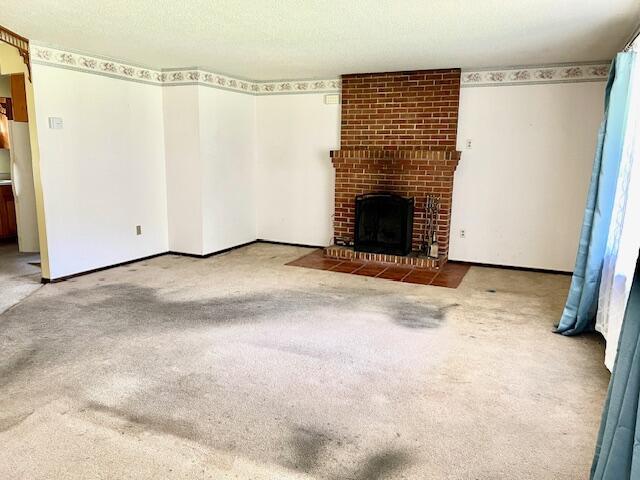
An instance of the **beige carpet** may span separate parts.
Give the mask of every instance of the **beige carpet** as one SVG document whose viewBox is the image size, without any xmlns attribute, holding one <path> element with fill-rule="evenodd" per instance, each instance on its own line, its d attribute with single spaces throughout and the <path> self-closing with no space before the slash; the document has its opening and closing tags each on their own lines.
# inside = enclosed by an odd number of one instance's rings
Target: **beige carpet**
<svg viewBox="0 0 640 480">
<path fill-rule="evenodd" d="M 303 254 L 306 249 L 259 244 L 207 259 L 166 256 L 45 286 L 0 316 L 0 478 L 23 479 L 323 479 L 534 479 L 573 480 L 587 477 L 608 376 L 603 364 L 603 346 L 595 335 L 567 339 L 550 332 L 562 309 L 570 279 L 566 276 L 472 267 L 458 289 L 416 285 L 283 265 Z"/>
<path fill-rule="evenodd" d="M 0 243 L 0 313 L 9 308 L 41 287 L 40 278 L 40 267 L 32 264 L 40 261 L 39 254 L 27 254 L 19 253 L 17 243 Z"/>
</svg>

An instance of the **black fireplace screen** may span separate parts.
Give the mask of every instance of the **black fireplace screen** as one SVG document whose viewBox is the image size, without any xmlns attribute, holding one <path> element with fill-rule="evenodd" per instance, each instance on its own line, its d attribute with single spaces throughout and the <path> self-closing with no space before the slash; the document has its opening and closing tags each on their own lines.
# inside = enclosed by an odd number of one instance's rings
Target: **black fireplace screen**
<svg viewBox="0 0 640 480">
<path fill-rule="evenodd" d="M 356 251 L 401 255 L 408 255 L 411 251 L 413 223 L 414 199 L 391 194 L 377 193 L 356 196 L 355 216 L 354 246 Z"/>
</svg>

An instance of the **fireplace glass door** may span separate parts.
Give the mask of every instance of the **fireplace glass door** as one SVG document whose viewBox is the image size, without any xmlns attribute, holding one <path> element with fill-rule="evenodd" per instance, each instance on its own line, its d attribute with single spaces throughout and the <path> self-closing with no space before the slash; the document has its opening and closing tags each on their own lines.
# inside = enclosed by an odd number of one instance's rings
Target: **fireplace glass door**
<svg viewBox="0 0 640 480">
<path fill-rule="evenodd" d="M 411 251 L 413 223 L 414 199 L 386 193 L 376 193 L 356 196 L 355 217 L 354 246 L 356 251 L 400 255 L 408 255 Z"/>
</svg>

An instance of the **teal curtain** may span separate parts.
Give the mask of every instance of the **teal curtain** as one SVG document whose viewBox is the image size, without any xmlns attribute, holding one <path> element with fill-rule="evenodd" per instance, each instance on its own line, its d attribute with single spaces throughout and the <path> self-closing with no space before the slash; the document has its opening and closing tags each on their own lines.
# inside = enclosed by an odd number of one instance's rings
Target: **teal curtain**
<svg viewBox="0 0 640 480">
<path fill-rule="evenodd" d="M 591 480 L 629 480 L 640 479 L 640 421 L 638 408 L 640 396 L 640 257 L 638 259 L 630 294 L 625 313 L 618 345 L 618 351 L 609 386 L 607 399 L 605 404 L 590 477 Z"/>
<path fill-rule="evenodd" d="M 561 319 L 555 331 L 565 335 L 575 335 L 584 331 L 593 329 L 597 310 L 599 289 L 608 234 L 611 221 L 629 106 L 631 73 L 636 54 L 632 52 L 618 53 L 612 64 L 605 92 L 605 113 L 598 136 L 598 140 L 577 255 L 569 293 Z"/>
</svg>

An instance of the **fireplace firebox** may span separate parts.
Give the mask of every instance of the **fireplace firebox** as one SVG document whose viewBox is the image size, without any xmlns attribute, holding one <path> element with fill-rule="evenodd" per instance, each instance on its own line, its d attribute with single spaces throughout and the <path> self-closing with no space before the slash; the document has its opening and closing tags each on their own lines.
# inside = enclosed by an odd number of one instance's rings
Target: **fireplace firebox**
<svg viewBox="0 0 640 480">
<path fill-rule="evenodd" d="M 356 196 L 355 211 L 354 247 L 356 251 L 396 255 L 407 255 L 411 252 L 414 208 L 414 198 L 385 193 L 373 193 Z"/>
</svg>

